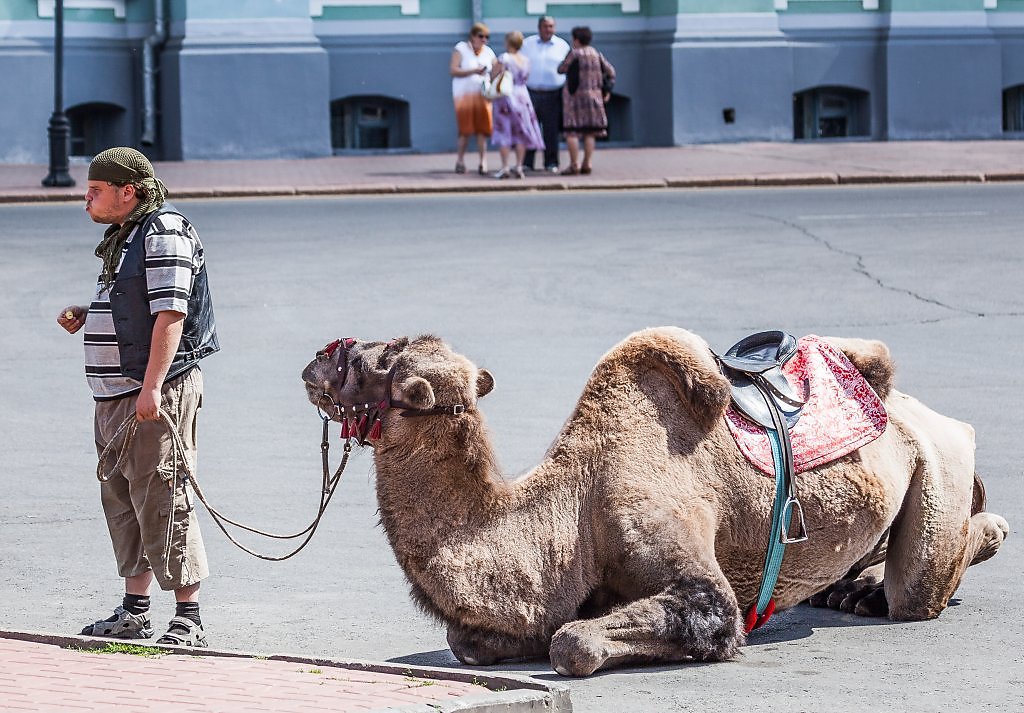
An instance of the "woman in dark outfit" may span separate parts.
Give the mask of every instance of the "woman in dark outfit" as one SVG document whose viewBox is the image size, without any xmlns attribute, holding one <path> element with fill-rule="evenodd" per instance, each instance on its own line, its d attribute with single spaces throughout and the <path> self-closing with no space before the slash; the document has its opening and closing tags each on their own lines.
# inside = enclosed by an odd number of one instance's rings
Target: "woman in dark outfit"
<svg viewBox="0 0 1024 713">
<path fill-rule="evenodd" d="M 610 98 L 610 89 L 615 79 L 615 69 L 597 50 L 590 46 L 593 32 L 587 27 L 575 27 L 572 31 L 572 48 L 559 67 L 557 72 L 569 75 L 562 91 L 563 109 L 563 127 L 570 156 L 570 164 L 562 173 L 567 175 L 592 173 L 591 163 L 597 137 L 607 136 L 607 118 L 604 105 Z M 579 161 L 580 135 L 584 143 L 584 154 L 582 166 Z"/>
</svg>

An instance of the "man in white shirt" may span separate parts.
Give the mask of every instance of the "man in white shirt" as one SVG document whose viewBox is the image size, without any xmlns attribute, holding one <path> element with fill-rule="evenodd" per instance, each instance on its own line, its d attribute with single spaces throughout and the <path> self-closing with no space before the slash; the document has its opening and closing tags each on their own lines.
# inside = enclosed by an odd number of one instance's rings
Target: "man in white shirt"
<svg viewBox="0 0 1024 713">
<path fill-rule="evenodd" d="M 565 81 L 565 75 L 557 72 L 558 67 L 570 50 L 568 43 L 555 35 L 555 19 L 546 15 L 538 19 L 538 34 L 526 38 L 520 51 L 529 59 L 529 72 L 527 87 L 540 125 L 545 144 L 544 155 L 544 169 L 554 173 L 559 173 L 559 134 L 561 129 L 562 109 L 561 89 Z M 524 165 L 527 169 L 534 170 L 535 151 L 529 149 L 525 155 Z"/>
</svg>

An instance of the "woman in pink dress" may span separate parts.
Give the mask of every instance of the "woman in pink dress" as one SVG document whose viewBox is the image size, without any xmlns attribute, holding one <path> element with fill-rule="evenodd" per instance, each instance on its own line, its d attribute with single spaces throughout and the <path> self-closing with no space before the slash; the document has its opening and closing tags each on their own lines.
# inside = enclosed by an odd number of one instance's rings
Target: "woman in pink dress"
<svg viewBox="0 0 1024 713">
<path fill-rule="evenodd" d="M 502 163 L 501 169 L 495 174 L 495 178 L 501 179 L 513 177 L 524 178 L 523 165 L 526 150 L 543 150 L 544 143 L 538 121 L 526 85 L 529 72 L 529 60 L 519 51 L 523 42 L 523 34 L 515 30 L 505 35 L 506 52 L 499 56 L 492 70 L 492 82 L 504 71 L 513 80 L 512 94 L 492 100 L 493 126 L 492 143 L 499 147 Z M 509 167 L 509 160 L 512 146 L 516 152 L 516 165 Z"/>
</svg>

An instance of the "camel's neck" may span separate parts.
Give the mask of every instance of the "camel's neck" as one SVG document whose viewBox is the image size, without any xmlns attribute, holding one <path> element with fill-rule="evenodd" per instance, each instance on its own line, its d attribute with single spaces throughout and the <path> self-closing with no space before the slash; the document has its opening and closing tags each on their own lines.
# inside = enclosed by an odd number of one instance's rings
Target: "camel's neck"
<svg viewBox="0 0 1024 713">
<path fill-rule="evenodd" d="M 581 477 L 548 459 L 523 478 L 506 484 L 495 468 L 492 448 L 480 415 L 473 412 L 458 428 L 413 434 L 381 444 L 376 455 L 378 497 L 382 524 L 422 606 L 446 620 L 514 631 L 519 627 L 541 625 L 549 618 L 542 609 L 558 589 L 575 588 L 585 597 L 584 570 L 590 567 L 580 556 L 581 538 L 589 535 L 580 531 Z"/>
</svg>

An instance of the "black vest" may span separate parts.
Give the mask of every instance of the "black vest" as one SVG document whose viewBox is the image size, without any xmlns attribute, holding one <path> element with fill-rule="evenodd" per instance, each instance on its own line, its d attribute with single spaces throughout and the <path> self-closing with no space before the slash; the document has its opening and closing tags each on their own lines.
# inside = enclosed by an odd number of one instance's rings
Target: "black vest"
<svg viewBox="0 0 1024 713">
<path fill-rule="evenodd" d="M 150 312 L 145 265 L 145 238 L 153 223 L 160 215 L 169 214 L 181 215 L 172 205 L 165 203 L 162 207 L 147 216 L 129 244 L 116 278 L 110 289 L 109 298 L 115 332 L 120 353 L 121 373 L 143 382 L 149 359 L 153 327 L 156 319 Z M 164 381 L 175 378 L 191 368 L 202 358 L 219 350 L 212 304 L 208 286 L 205 263 L 194 277 L 182 334 L 177 350 Z"/>
</svg>

